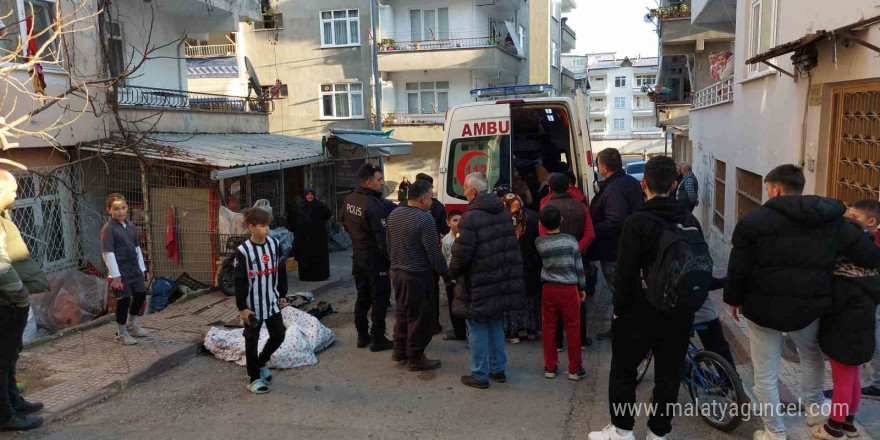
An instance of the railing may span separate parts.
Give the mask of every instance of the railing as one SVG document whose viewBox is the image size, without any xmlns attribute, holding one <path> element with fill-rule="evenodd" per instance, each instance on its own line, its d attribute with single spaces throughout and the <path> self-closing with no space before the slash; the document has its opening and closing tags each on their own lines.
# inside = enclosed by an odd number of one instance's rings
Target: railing
<svg viewBox="0 0 880 440">
<path fill-rule="evenodd" d="M 695 110 L 731 102 L 733 101 L 733 77 L 717 82 L 697 92 L 694 96 L 692 107 Z"/>
<path fill-rule="evenodd" d="M 564 23 L 563 26 L 563 30 L 567 33 L 573 38 L 576 38 L 576 34 L 574 30 L 573 29 L 569 27 L 567 23 Z"/>
<path fill-rule="evenodd" d="M 650 105 L 644 105 L 640 106 L 637 106 L 633 107 L 633 112 L 653 112 L 655 108 L 654 106 Z"/>
<path fill-rule="evenodd" d="M 592 130 L 590 136 L 591 140 L 642 140 L 662 138 L 662 133 L 659 128 L 655 131 L 648 131 L 638 132 L 634 131 L 626 134 L 593 134 Z"/>
<path fill-rule="evenodd" d="M 423 114 L 401 113 L 387 113 L 384 118 L 383 124 L 392 125 L 443 124 L 445 119 L 445 113 Z"/>
<path fill-rule="evenodd" d="M 179 109 L 221 112 L 266 113 L 273 111 L 274 107 L 272 99 L 252 98 L 166 89 L 130 86 L 117 87 L 116 94 L 117 104 L 126 107 L 137 107 L 163 109 Z"/>
<path fill-rule="evenodd" d="M 379 52 L 395 52 L 402 51 L 404 52 L 426 50 L 457 49 L 470 48 L 496 47 L 517 56 L 515 45 L 506 45 L 502 37 L 484 37 L 452 38 L 416 41 L 401 41 L 397 42 L 390 40 L 382 40 L 379 44 Z"/>
<path fill-rule="evenodd" d="M 654 100 L 655 104 L 660 105 L 688 105 L 692 103 L 692 95 L 689 91 L 685 93 L 674 93 L 658 94 L 654 96 Z"/>
<path fill-rule="evenodd" d="M 607 107 L 608 106 L 592 106 L 591 104 L 590 108 L 590 112 L 593 113 L 603 113 L 606 111 Z"/>
<path fill-rule="evenodd" d="M 186 57 L 191 58 L 205 58 L 224 57 L 235 56 L 237 48 L 236 44 L 228 44 L 207 45 L 193 46 L 186 46 Z"/>
</svg>

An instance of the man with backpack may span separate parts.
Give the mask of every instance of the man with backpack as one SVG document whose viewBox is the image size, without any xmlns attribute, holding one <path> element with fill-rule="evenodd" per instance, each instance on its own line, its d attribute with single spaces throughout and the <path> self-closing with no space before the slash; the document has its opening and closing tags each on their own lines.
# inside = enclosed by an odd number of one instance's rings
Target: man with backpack
<svg viewBox="0 0 880 440">
<path fill-rule="evenodd" d="M 724 299 L 734 319 L 739 321 L 739 310 L 747 318 L 751 362 L 755 375 L 754 395 L 756 403 L 763 408 L 778 408 L 780 404 L 778 383 L 783 344 L 783 332 L 787 333 L 796 346 L 800 362 L 802 392 L 807 424 L 811 426 L 825 422 L 822 412 L 825 360 L 818 344 L 819 318 L 832 310 L 832 282 L 836 258 L 844 256 L 859 267 L 876 268 L 880 265 L 880 250 L 871 239 L 856 228 L 845 224 L 846 207 L 838 200 L 811 195 L 802 195 L 805 184 L 804 172 L 798 167 L 788 164 L 775 167 L 764 179 L 768 200 L 764 205 L 743 217 L 734 229 Z M 765 427 L 754 433 L 754 440 L 786 440 L 786 426 L 780 411 L 768 411 L 761 414 Z"/>
<path fill-rule="evenodd" d="M 646 165 L 642 186 L 648 199 L 624 224 L 617 254 L 617 273 L 613 304 L 615 316 L 612 322 L 612 356 L 609 383 L 609 405 L 612 423 L 600 431 L 590 432 L 588 440 L 634 440 L 633 430 L 636 400 L 637 368 L 649 350 L 653 350 L 655 383 L 651 405 L 653 412 L 648 421 L 648 440 L 664 440 L 671 430 L 672 412 L 671 404 L 677 403 L 681 371 L 687 351 L 695 312 L 705 302 L 711 283 L 712 261 L 699 224 L 684 204 L 674 199 L 676 164 L 670 157 L 660 156 L 650 159 Z M 684 266 L 684 260 L 693 263 Z"/>
</svg>

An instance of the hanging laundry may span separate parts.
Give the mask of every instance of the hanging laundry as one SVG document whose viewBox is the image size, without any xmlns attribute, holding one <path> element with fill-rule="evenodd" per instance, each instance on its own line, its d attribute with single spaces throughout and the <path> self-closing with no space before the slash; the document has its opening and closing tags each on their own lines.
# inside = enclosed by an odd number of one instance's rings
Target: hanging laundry
<svg viewBox="0 0 880 440">
<path fill-rule="evenodd" d="M 28 37 L 26 61 L 30 61 L 36 54 L 38 50 L 38 44 L 35 38 L 33 38 L 33 16 L 28 16 L 25 18 L 26 30 Z M 35 63 L 32 70 L 29 71 L 33 81 L 34 91 L 39 94 L 45 95 L 46 82 L 45 81 L 43 69 L 41 63 Z"/>
<path fill-rule="evenodd" d="M 179 249 L 175 223 L 175 209 L 173 205 L 169 208 L 169 212 L 166 227 L 165 249 L 167 257 L 171 258 L 175 264 L 179 264 L 180 259 L 179 256 Z"/>
</svg>

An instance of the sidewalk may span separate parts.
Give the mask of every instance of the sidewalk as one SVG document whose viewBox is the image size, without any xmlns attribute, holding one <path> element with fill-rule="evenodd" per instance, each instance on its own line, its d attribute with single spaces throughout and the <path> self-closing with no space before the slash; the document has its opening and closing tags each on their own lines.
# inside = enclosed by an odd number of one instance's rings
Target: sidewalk
<svg viewBox="0 0 880 440">
<path fill-rule="evenodd" d="M 145 380 L 184 362 L 197 355 L 201 349 L 203 338 L 211 325 L 221 325 L 238 314 L 234 299 L 219 292 L 213 292 L 186 302 L 171 305 L 160 313 L 144 316 L 140 321 L 141 325 L 151 333 L 151 337 L 140 340 L 139 344 L 132 346 L 121 346 L 115 342 L 115 322 L 89 329 L 27 348 L 22 352 L 18 367 L 18 377 L 27 387 L 25 396 L 30 400 L 43 402 L 46 407 L 43 415 L 49 420 L 56 420 L 96 402 L 103 400 L 125 388 Z M 331 278 L 322 282 L 302 282 L 295 271 L 289 275 L 289 292 L 310 291 L 317 295 L 351 279 L 351 251 L 330 253 Z"/>
</svg>

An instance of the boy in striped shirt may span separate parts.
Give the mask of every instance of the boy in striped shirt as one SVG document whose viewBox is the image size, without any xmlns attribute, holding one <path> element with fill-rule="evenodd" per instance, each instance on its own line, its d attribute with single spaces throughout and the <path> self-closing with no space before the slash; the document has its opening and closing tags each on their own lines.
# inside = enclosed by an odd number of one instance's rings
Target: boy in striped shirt
<svg viewBox="0 0 880 440">
<path fill-rule="evenodd" d="M 247 373 L 250 379 L 248 388 L 252 393 L 261 394 L 268 392 L 268 384 L 272 379 L 271 373 L 266 364 L 285 339 L 285 328 L 280 310 L 286 306 L 286 297 L 288 285 L 286 267 L 280 244 L 276 239 L 269 237 L 269 225 L 272 221 L 272 214 L 260 208 L 248 208 L 244 213 L 244 218 L 251 236 L 238 247 L 235 257 L 235 282 L 236 302 L 244 328 L 243 333 L 245 340 Z M 264 321 L 270 335 L 262 352 L 258 354 L 258 347 L 260 331 Z"/>
</svg>

